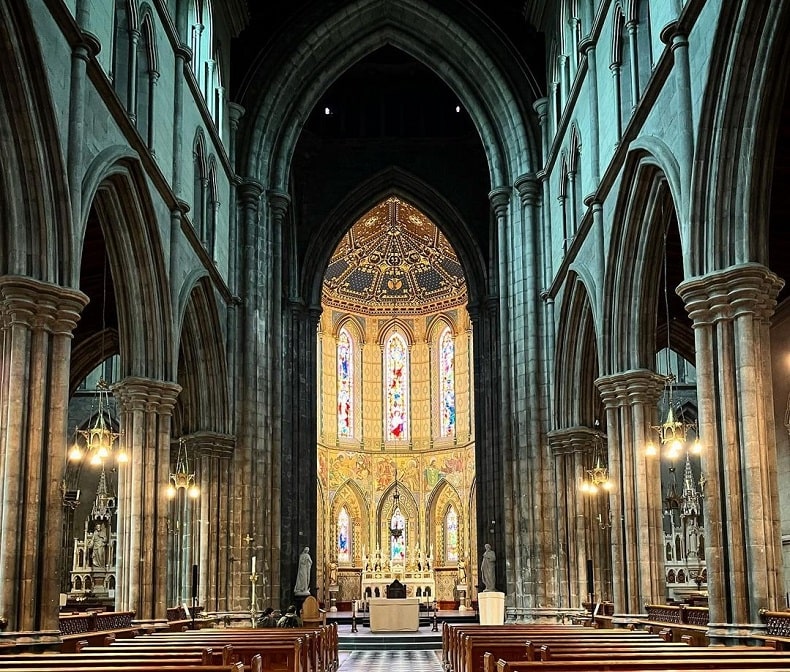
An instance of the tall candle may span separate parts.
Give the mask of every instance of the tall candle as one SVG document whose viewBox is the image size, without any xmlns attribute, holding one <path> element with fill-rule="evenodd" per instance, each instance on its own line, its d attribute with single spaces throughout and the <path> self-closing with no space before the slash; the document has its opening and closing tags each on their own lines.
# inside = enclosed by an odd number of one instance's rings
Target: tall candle
<svg viewBox="0 0 790 672">
<path fill-rule="evenodd" d="M 251 573 L 254 574 L 255 574 L 256 566 L 256 556 L 253 555 L 252 557 L 251 566 Z"/>
</svg>

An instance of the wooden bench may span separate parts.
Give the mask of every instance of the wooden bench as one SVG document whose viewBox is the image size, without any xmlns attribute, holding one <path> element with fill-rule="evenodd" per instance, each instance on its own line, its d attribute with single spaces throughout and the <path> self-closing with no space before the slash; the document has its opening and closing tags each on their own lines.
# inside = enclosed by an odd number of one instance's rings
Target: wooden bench
<svg viewBox="0 0 790 672">
<path fill-rule="evenodd" d="M 38 667 L 33 668 L 22 666 L 16 666 L 12 661 L 3 667 L 4 672 L 25 672 L 34 669 L 38 672 L 155 672 L 243 672 L 247 670 L 253 672 L 263 672 L 258 660 L 255 665 L 246 668 L 242 663 L 227 665 L 193 665 L 185 663 L 163 666 L 156 663 L 136 663 L 132 662 L 127 665 L 116 665 L 112 663 L 108 663 L 102 666 L 85 666 L 78 662 L 55 663 L 58 654 L 49 655 L 41 654 L 45 659 L 54 659 L 51 665 L 42 660 Z"/>
<path fill-rule="evenodd" d="M 60 649 L 63 652 L 76 652 L 77 642 L 86 641 L 92 644 L 99 645 L 106 643 L 108 639 L 129 638 L 138 635 L 138 629 L 132 622 L 134 611 L 124 611 L 122 612 L 90 612 L 66 614 L 61 614 L 59 618 L 59 625 L 62 642 Z"/>
<path fill-rule="evenodd" d="M 193 646 L 198 644 L 219 649 L 227 645 L 233 647 L 235 658 L 224 656 L 225 662 L 238 659 L 245 663 L 252 654 L 261 653 L 265 668 L 269 657 L 279 656 L 278 667 L 283 667 L 287 658 L 289 668 L 293 669 L 292 659 L 294 642 L 299 639 L 300 653 L 299 668 L 306 672 L 333 672 L 339 666 L 338 651 L 337 626 L 333 624 L 316 628 L 272 629 L 226 629 L 191 631 L 180 633 L 157 633 L 152 635 L 139 637 L 134 640 L 124 640 L 115 642 L 111 647 L 131 650 Z M 96 650 L 95 646 L 84 650 Z"/>
<path fill-rule="evenodd" d="M 709 612 L 707 607 L 693 607 L 680 605 L 646 604 L 647 619 L 639 619 L 640 625 L 648 631 L 659 633 L 665 640 L 674 642 L 687 641 L 693 645 L 704 646 L 708 644 L 707 634 L 708 628 Z"/>
</svg>

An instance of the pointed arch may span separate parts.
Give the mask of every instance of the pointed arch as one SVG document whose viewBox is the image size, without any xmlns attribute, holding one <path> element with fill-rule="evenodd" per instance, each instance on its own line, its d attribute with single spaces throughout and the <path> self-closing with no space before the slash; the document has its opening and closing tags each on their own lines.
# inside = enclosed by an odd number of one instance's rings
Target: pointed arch
<svg viewBox="0 0 790 672">
<path fill-rule="evenodd" d="M 428 543 L 434 547 L 435 564 L 452 564 L 457 563 L 459 558 L 463 557 L 466 542 L 463 538 L 463 530 L 459 530 L 459 549 L 454 560 L 448 561 L 447 553 L 448 549 L 445 526 L 448 512 L 452 506 L 458 516 L 460 526 L 464 520 L 469 510 L 463 506 L 458 492 L 452 484 L 443 477 L 433 489 L 428 498 L 428 513 L 426 518 Z"/>
<path fill-rule="evenodd" d="M 338 523 L 341 511 L 345 509 L 349 515 L 350 533 L 348 541 L 350 557 L 345 564 L 358 564 L 362 556 L 362 547 L 370 549 L 370 541 L 368 537 L 368 530 L 369 510 L 363 493 L 358 484 L 351 480 L 347 480 L 337 491 L 332 500 L 330 509 L 329 534 L 330 544 L 328 550 L 332 559 L 336 559 L 340 564 L 345 563 L 337 557 L 337 544 L 332 542 L 339 539 L 339 530 Z"/>
<path fill-rule="evenodd" d="M 221 326 L 220 309 L 210 279 L 201 272 L 198 277 L 189 278 L 182 288 L 180 306 L 177 381 L 182 388 L 176 403 L 174 428 L 179 429 L 177 435 L 186 435 L 201 431 L 210 431 L 222 434 L 229 434 L 231 430 L 231 421 L 225 341 L 225 335 Z"/>
<path fill-rule="evenodd" d="M 677 199 L 667 172 L 664 168 L 667 163 L 640 148 L 630 152 L 626 162 L 621 190 L 618 195 L 614 216 L 614 226 L 602 296 L 605 297 L 602 309 L 602 360 L 606 362 L 604 373 L 641 369 L 653 370 L 655 365 L 656 339 L 655 320 L 661 286 L 660 277 L 663 255 L 656 255 L 654 250 L 663 249 L 663 237 L 670 219 L 677 225 L 676 208 Z M 680 256 L 686 257 L 682 230 L 680 236 Z M 693 362 L 694 358 L 693 350 L 682 354 Z M 681 338 L 679 334 L 679 341 L 690 343 L 690 338 Z"/>
<path fill-rule="evenodd" d="M 594 383 L 601 372 L 596 327 L 591 296 L 585 281 L 575 272 L 570 272 L 562 301 L 558 332 L 555 371 L 557 394 L 555 398 L 554 427 L 593 426 L 594 420 L 602 417 L 601 400 Z"/>
<path fill-rule="evenodd" d="M 86 205 L 85 221 L 80 232 L 79 243 L 81 250 L 85 234 L 88 213 L 94 207 L 106 244 L 110 271 L 115 285 L 121 361 L 120 376 L 139 376 L 166 381 L 174 380 L 175 370 L 172 308 L 162 245 L 155 211 L 151 202 L 146 179 L 138 160 L 125 157 L 107 165 L 117 154 L 115 149 L 98 155 L 86 172 L 83 190 Z"/>
<path fill-rule="evenodd" d="M 251 69 L 243 101 L 255 123 L 250 125 L 245 139 L 238 146 L 248 149 L 242 161 L 248 175 L 267 175 L 272 188 L 287 192 L 289 166 L 302 123 L 328 86 L 353 64 L 382 45 L 389 44 L 409 54 L 438 73 L 457 94 L 476 125 L 487 154 L 492 188 L 510 184 L 516 176 L 535 170 L 537 166 L 538 130 L 523 123 L 530 115 L 524 113 L 537 89 L 529 92 L 529 100 L 519 91 L 511 89 L 505 82 L 522 80 L 528 69 L 515 52 L 509 53 L 505 62 L 523 67 L 519 78 L 510 80 L 500 63 L 489 56 L 490 50 L 452 18 L 422 0 L 406 0 L 395 5 L 381 3 L 376 0 L 356 0 L 326 19 L 309 33 L 301 36 L 300 43 L 311 43 L 311 50 L 294 51 L 279 68 L 261 62 Z M 474 22 L 483 39 L 499 42 L 480 22 Z M 347 46 L 340 52 L 335 48 L 340 35 Z M 277 51 L 286 55 L 292 50 L 282 43 Z M 433 48 L 438 41 L 449 48 L 441 50 Z M 263 91 L 278 92 L 276 96 L 264 96 Z M 272 128 L 281 128 L 280 134 L 271 133 Z M 499 48 L 511 48 L 500 43 Z"/>
<path fill-rule="evenodd" d="M 72 244 L 74 235 L 66 168 L 53 104 L 46 77 L 40 75 L 45 71 L 27 3 L 0 2 L 0 135 L 3 139 L 3 159 L 0 163 L 0 267 L 0 274 L 22 275 L 61 285 L 75 286 L 78 281 L 79 264 L 74 261 Z"/>
<path fill-rule="evenodd" d="M 419 508 L 412 492 L 399 482 L 398 486 L 400 497 L 400 510 L 405 522 L 404 536 L 405 540 L 404 553 L 408 553 L 420 539 L 420 523 Z M 391 548 L 389 527 L 393 512 L 392 507 L 395 484 L 394 481 L 382 494 L 377 506 L 376 515 L 378 537 L 377 541 L 383 552 L 389 552 Z M 390 553 L 387 557 L 392 557 Z"/>
</svg>

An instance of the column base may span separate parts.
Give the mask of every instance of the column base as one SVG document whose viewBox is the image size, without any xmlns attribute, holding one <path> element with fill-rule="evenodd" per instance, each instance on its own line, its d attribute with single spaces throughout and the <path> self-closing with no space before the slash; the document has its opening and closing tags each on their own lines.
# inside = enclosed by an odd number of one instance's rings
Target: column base
<svg viewBox="0 0 790 672">
<path fill-rule="evenodd" d="M 706 635 L 708 637 L 710 646 L 732 646 L 741 645 L 752 646 L 765 644 L 763 638 L 766 633 L 766 626 L 762 623 L 709 623 Z"/>
<path fill-rule="evenodd" d="M 8 631 L 0 632 L 0 645 L 5 651 L 5 646 L 13 647 L 13 651 L 8 652 L 20 653 L 27 652 L 36 653 L 44 651 L 48 651 L 59 650 L 62 643 L 61 634 L 59 630 L 52 630 L 48 631 Z"/>
</svg>

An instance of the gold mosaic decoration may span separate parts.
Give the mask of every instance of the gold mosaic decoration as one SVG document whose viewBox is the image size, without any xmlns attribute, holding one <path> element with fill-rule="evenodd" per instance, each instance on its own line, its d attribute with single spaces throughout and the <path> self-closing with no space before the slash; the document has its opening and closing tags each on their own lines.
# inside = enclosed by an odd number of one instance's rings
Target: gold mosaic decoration
<svg viewBox="0 0 790 672">
<path fill-rule="evenodd" d="M 393 312 L 423 314 L 458 306 L 466 302 L 466 286 L 463 270 L 455 253 L 447 239 L 427 217 L 411 205 L 394 197 L 390 197 L 361 217 L 343 238 L 330 261 L 324 278 L 323 300 L 326 305 L 342 310 L 365 314 L 384 314 Z"/>
</svg>

